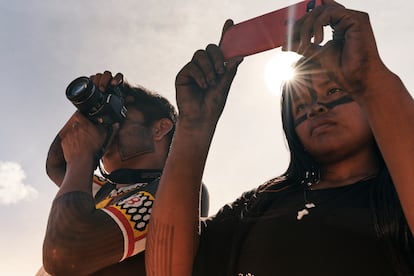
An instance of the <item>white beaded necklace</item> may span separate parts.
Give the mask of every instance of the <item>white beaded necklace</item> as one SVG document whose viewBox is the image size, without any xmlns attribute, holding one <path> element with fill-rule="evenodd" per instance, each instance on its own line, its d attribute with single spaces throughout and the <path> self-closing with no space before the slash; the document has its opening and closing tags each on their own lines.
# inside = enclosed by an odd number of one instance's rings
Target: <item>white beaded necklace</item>
<svg viewBox="0 0 414 276">
<path fill-rule="evenodd" d="M 305 186 L 304 189 L 303 194 L 304 192 L 304 208 L 298 211 L 297 214 L 297 220 L 301 220 L 304 216 L 309 214 L 310 209 L 315 208 L 316 206 L 316 204 L 312 202 L 309 201 L 307 197 L 307 190 L 310 189 L 313 184 L 312 182 L 308 181 Z M 319 180 L 317 180 L 317 182 L 315 184 L 319 183 Z"/>
<path fill-rule="evenodd" d="M 304 193 L 304 208 L 300 210 L 298 210 L 297 215 L 297 220 L 302 220 L 303 217 L 309 214 L 311 209 L 317 207 L 315 203 L 308 200 L 307 191 L 312 190 L 312 186 L 318 184 L 320 181 L 320 176 L 319 174 L 316 178 L 316 173 L 312 172 L 311 173 L 307 172 L 306 171 L 305 178 L 302 182 L 303 185 L 305 185 L 303 193 Z M 362 178 L 357 180 L 353 182 L 356 183 L 370 179 L 376 177 L 378 173 L 375 173 Z"/>
</svg>

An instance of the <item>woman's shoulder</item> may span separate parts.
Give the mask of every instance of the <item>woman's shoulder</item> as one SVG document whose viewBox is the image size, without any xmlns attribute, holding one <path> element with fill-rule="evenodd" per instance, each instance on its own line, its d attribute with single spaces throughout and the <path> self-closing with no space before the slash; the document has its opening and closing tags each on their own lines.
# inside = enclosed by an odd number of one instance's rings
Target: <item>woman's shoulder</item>
<svg viewBox="0 0 414 276">
<path fill-rule="evenodd" d="M 207 219 L 207 220 L 228 218 L 230 217 L 235 218 L 240 217 L 243 211 L 247 210 L 250 206 L 258 201 L 261 194 L 266 193 L 274 193 L 282 191 L 289 187 L 288 181 L 286 176 L 279 176 L 274 178 L 267 181 L 258 187 L 243 193 L 233 202 L 222 207 L 217 214 Z"/>
<path fill-rule="evenodd" d="M 288 188 L 289 187 L 289 183 L 288 178 L 286 175 L 282 175 L 277 177 L 276 177 L 269 180 L 264 183 L 257 188 L 257 192 L 277 192 L 282 191 Z"/>
</svg>

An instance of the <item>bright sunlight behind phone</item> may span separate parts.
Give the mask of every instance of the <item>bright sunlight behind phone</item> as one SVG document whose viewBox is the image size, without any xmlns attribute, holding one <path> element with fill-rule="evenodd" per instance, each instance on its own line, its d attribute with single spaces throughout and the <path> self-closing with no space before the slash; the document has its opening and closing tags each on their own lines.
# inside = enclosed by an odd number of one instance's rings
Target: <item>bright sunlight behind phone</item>
<svg viewBox="0 0 414 276">
<path fill-rule="evenodd" d="M 281 94 L 281 87 L 284 81 L 291 80 L 294 76 L 294 72 L 293 65 L 301 56 L 294 52 L 287 52 L 277 51 L 274 56 L 274 57 L 269 60 L 266 65 L 265 70 L 265 80 L 268 88 L 273 95 L 280 96 Z"/>
</svg>

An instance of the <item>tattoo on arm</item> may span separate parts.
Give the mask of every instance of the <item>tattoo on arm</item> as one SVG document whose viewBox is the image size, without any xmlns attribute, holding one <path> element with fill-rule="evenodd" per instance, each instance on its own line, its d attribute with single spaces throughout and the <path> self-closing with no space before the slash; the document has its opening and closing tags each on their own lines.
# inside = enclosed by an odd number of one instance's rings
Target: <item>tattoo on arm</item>
<svg viewBox="0 0 414 276">
<path fill-rule="evenodd" d="M 148 238 L 147 242 L 155 245 L 147 251 L 146 255 L 152 257 L 146 257 L 146 268 L 148 276 L 168 276 L 172 275 L 172 262 L 173 250 L 174 230 L 174 226 L 166 224 L 161 223 L 156 220 L 152 219 L 150 225 L 152 229 L 151 235 Z"/>
</svg>

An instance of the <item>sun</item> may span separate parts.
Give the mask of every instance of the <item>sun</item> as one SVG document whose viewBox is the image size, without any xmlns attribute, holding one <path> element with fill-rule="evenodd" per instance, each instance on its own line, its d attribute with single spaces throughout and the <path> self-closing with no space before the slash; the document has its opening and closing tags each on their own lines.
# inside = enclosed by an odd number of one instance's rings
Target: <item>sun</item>
<svg viewBox="0 0 414 276">
<path fill-rule="evenodd" d="M 292 65 L 298 60 L 301 56 L 294 52 L 277 52 L 267 63 L 265 69 L 265 81 L 267 85 L 270 92 L 274 95 L 281 95 L 281 86 L 284 82 L 293 78 L 295 74 L 294 73 L 294 69 Z"/>
</svg>

